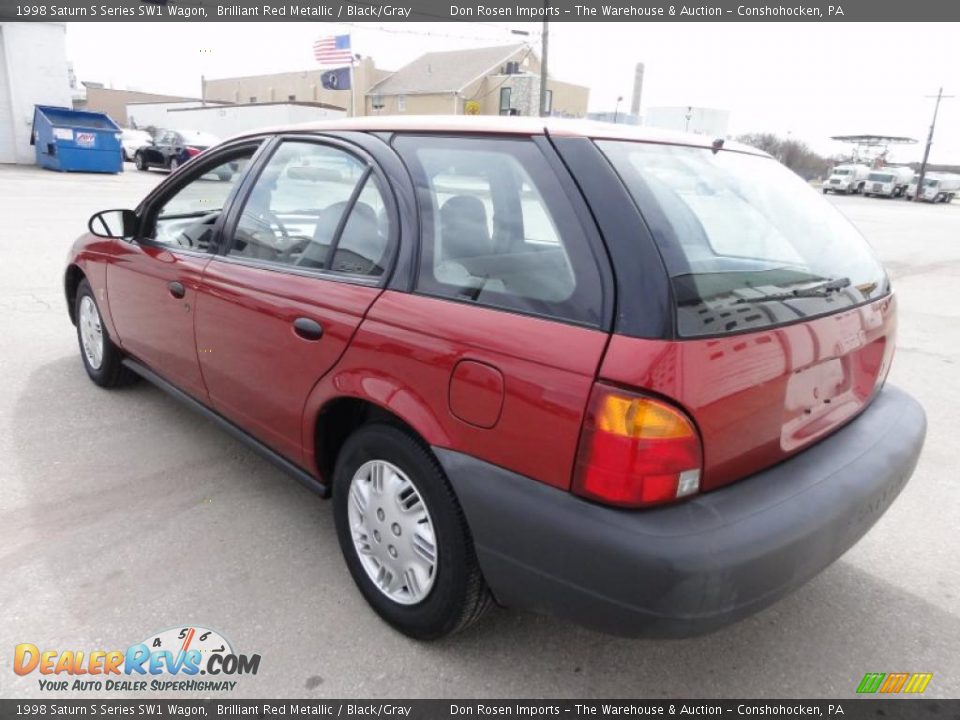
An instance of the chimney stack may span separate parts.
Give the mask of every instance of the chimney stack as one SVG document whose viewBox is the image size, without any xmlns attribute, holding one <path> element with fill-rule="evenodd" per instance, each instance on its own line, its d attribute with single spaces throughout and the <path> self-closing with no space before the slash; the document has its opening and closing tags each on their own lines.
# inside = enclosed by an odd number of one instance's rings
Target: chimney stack
<svg viewBox="0 0 960 720">
<path fill-rule="evenodd" d="M 635 74 L 633 92 L 631 104 L 631 114 L 639 117 L 640 111 L 644 71 L 644 63 L 637 63 L 635 69 Z"/>
</svg>

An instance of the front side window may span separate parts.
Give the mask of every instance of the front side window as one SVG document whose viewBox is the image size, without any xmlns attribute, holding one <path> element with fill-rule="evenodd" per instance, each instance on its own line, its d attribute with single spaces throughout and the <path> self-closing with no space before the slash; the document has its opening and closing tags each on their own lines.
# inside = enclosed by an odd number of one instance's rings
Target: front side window
<svg viewBox="0 0 960 720">
<path fill-rule="evenodd" d="M 157 211 L 148 235 L 155 243 L 171 247 L 205 252 L 209 249 L 215 223 L 219 217 L 235 184 L 256 150 L 256 146 L 247 146 L 227 155 L 220 161 L 198 166 L 184 184 L 164 201 Z"/>
<path fill-rule="evenodd" d="M 418 291 L 469 302 L 596 325 L 601 321 L 602 292 L 599 271 L 582 228 L 556 176 L 534 143 L 529 140 L 425 137 L 400 137 L 394 143 L 414 172 L 423 223 Z"/>
<path fill-rule="evenodd" d="M 257 179 L 246 202 L 236 227 L 229 255 L 303 270 L 320 270 L 351 275 L 378 277 L 384 274 L 388 258 L 389 224 L 385 190 L 380 179 L 365 161 L 339 148 L 315 143 L 291 141 L 283 143 L 270 159 Z"/>
<path fill-rule="evenodd" d="M 796 175 L 771 158 L 733 151 L 624 141 L 598 141 L 598 145 L 613 165 L 641 210 L 659 215 L 665 229 L 656 236 L 675 291 L 678 332 L 684 336 L 710 335 L 781 324 L 845 309 L 884 295 L 890 290 L 884 270 L 860 233 L 830 204 Z"/>
</svg>

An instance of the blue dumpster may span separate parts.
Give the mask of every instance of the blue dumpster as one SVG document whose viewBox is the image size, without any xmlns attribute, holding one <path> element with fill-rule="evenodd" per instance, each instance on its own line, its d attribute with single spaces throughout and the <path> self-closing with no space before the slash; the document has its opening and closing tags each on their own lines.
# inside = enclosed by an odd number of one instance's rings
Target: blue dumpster
<svg viewBox="0 0 960 720">
<path fill-rule="evenodd" d="M 37 164 L 46 168 L 61 171 L 74 171 L 115 173 L 122 172 L 121 130 L 109 116 L 102 113 L 74 110 L 62 107 L 35 105 L 31 144 L 35 145 Z"/>
</svg>

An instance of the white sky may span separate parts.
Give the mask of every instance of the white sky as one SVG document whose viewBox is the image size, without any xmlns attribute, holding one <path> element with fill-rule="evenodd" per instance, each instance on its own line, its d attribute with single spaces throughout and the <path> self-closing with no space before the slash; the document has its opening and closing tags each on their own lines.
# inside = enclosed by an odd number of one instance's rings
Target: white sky
<svg viewBox="0 0 960 720">
<path fill-rule="evenodd" d="M 834 134 L 889 134 L 918 138 L 918 145 L 893 149 L 891 161 L 919 160 L 935 102 L 926 98 L 940 87 L 958 98 L 942 102 L 930 161 L 960 164 L 960 24 L 734 23 L 586 23 L 562 22 L 550 24 L 550 73 L 556 78 L 590 86 L 590 110 L 612 110 L 618 95 L 625 97 L 620 109 L 629 109 L 635 62 L 646 63 L 643 106 L 694 105 L 728 109 L 731 133 L 762 131 L 802 138 L 823 154 L 845 149 L 828 138 Z M 213 78 L 316 68 L 311 52 L 312 41 L 321 35 L 351 33 L 355 52 L 372 56 L 380 67 L 395 69 L 426 51 L 539 40 L 540 23 L 409 23 L 344 25 L 306 22 L 246 23 L 69 23 L 67 37 L 68 54 L 79 79 L 102 82 L 112 87 L 200 96 L 200 74 Z M 509 34 L 510 28 L 534 32 L 528 39 Z"/>
</svg>

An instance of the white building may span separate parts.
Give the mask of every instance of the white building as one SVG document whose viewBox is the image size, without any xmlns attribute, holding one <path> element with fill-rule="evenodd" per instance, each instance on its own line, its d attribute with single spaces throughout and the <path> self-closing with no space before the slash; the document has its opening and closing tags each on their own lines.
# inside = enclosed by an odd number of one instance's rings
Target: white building
<svg viewBox="0 0 960 720">
<path fill-rule="evenodd" d="M 65 46 L 66 23 L 34 22 L 0 22 L 0 163 L 14 163 L 31 164 L 35 162 L 35 149 L 30 144 L 34 108 L 36 104 L 71 107 L 72 100 Z"/>
<path fill-rule="evenodd" d="M 721 109 L 692 106 L 675 106 L 671 107 L 652 107 L 646 108 L 643 121 L 644 126 L 653 127 L 705 135 L 715 138 L 726 138 L 728 133 L 729 117 L 729 111 Z"/>
<path fill-rule="evenodd" d="M 172 102 L 132 103 L 125 106 L 129 122 L 140 128 L 149 127 L 178 130 L 196 130 L 209 133 L 223 139 L 242 133 L 270 127 L 290 125 L 344 117 L 346 113 L 344 108 L 322 103 L 296 102 L 259 103 L 253 104 L 204 104 L 200 102 Z"/>
</svg>

